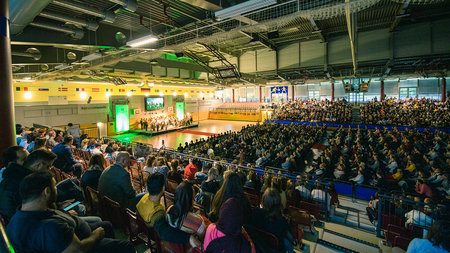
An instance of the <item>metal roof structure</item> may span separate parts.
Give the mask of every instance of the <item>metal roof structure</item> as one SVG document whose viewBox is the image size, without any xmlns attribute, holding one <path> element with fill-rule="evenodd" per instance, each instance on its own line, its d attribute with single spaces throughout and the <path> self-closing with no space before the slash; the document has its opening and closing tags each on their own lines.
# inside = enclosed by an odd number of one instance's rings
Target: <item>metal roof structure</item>
<svg viewBox="0 0 450 253">
<path fill-rule="evenodd" d="M 360 32 L 382 29 L 396 30 L 399 25 L 442 19 L 450 15 L 450 0 L 356 0 L 347 2 L 334 0 L 301 0 L 279 1 L 275 4 L 255 11 L 224 20 L 215 20 L 214 11 L 234 6 L 245 1 L 231 0 L 214 1 L 206 0 L 54 0 L 41 7 L 29 23 L 24 21 L 24 28 L 16 34 L 12 34 L 13 70 L 16 78 L 30 77 L 38 79 L 53 79 L 73 75 L 83 75 L 105 70 L 105 66 L 113 66 L 121 62 L 139 62 L 150 65 L 152 60 L 159 57 L 164 53 L 174 53 L 189 50 L 199 52 L 199 57 L 210 59 L 210 54 L 203 49 L 201 43 L 210 45 L 228 57 L 239 56 L 246 52 L 266 48 L 276 49 L 289 43 L 316 40 L 326 41 L 348 33 L 347 12 L 355 18 L 355 28 Z M 417 65 L 446 71 L 450 64 L 450 54 L 437 56 L 420 56 L 394 60 L 388 64 L 392 67 L 392 73 L 417 73 Z M 258 72 L 259 77 L 270 79 L 280 76 L 287 79 L 324 78 L 326 72 L 319 66 L 311 66 Z M 386 71 L 386 61 L 358 62 L 358 70 L 361 75 L 381 74 Z M 125 46 L 126 42 L 150 34 L 160 38 L 157 42 L 144 48 L 130 48 Z M 93 31 L 69 21 L 50 19 L 41 13 L 51 13 L 73 18 L 84 22 L 97 23 L 99 28 Z M 352 75 L 352 66 L 348 64 L 328 66 L 328 72 L 339 73 L 343 76 Z M 25 55 L 29 48 L 37 48 L 41 57 L 36 57 L 37 53 Z M 81 8 L 67 8 L 67 2 Z M 26 0 L 17 0 L 11 3 L 19 5 Z M 67 52 L 73 52 L 75 56 L 71 58 L 67 56 Z M 10 17 L 14 24 L 16 17 Z M 95 13 L 86 11 L 92 9 Z"/>
</svg>

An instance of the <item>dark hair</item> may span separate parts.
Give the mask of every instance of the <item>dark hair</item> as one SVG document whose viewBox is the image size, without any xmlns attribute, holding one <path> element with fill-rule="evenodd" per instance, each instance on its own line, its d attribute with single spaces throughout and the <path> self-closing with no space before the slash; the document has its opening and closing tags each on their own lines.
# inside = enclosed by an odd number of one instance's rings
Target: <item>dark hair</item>
<svg viewBox="0 0 450 253">
<path fill-rule="evenodd" d="M 172 171 L 176 172 L 179 170 L 177 170 L 179 165 L 179 161 L 176 159 L 172 159 L 171 163 L 171 167 Z"/>
<path fill-rule="evenodd" d="M 74 125 L 72 123 L 68 123 L 68 126 L 71 127 Z"/>
<path fill-rule="evenodd" d="M 93 166 L 98 165 L 101 169 L 102 171 L 105 167 L 105 160 L 102 154 L 96 154 L 92 155 L 89 161 L 89 167 L 95 167 Z"/>
<path fill-rule="evenodd" d="M 18 152 L 25 149 L 21 146 L 11 146 L 4 151 L 2 155 L 2 162 L 6 167 L 9 163 L 13 162 L 16 162 L 18 158 Z"/>
<path fill-rule="evenodd" d="M 39 137 L 35 139 L 35 143 L 33 149 L 34 150 L 35 150 L 45 147 L 47 141 L 46 139 L 42 137 Z"/>
<path fill-rule="evenodd" d="M 213 199 L 211 211 L 213 215 L 218 216 L 220 208 L 225 201 L 230 198 L 236 198 L 240 201 L 244 196 L 245 198 L 242 186 L 240 177 L 239 176 L 236 172 L 231 172 L 226 178 L 225 176 L 225 180 L 221 187 L 217 192 Z"/>
<path fill-rule="evenodd" d="M 191 209 L 192 205 L 193 193 L 192 185 L 187 182 L 182 182 L 176 189 L 174 196 L 174 204 L 169 210 L 167 214 L 167 218 L 170 225 L 173 227 L 180 229 L 183 223 L 183 221 L 187 214 Z"/>
<path fill-rule="evenodd" d="M 22 134 L 23 131 L 22 126 L 21 124 L 16 124 L 15 127 L 16 131 L 16 135 L 18 135 Z"/>
<path fill-rule="evenodd" d="M 39 149 L 30 153 L 30 155 L 28 155 L 24 162 L 24 167 L 28 168 L 29 169 L 38 162 L 42 161 L 46 162 L 50 162 L 56 159 L 57 155 L 52 152 L 45 149 Z"/>
<path fill-rule="evenodd" d="M 441 220 L 437 221 L 432 224 L 427 236 L 427 239 L 432 242 L 434 246 L 441 247 L 448 251 L 450 251 L 450 222 L 447 220 Z"/>
<path fill-rule="evenodd" d="M 19 192 L 22 199 L 22 203 L 26 203 L 34 200 L 41 195 L 43 190 L 47 187 L 52 187 L 52 182 L 53 176 L 50 172 L 46 171 L 44 172 L 36 172 L 29 175 L 24 178 L 20 183 Z"/>
<path fill-rule="evenodd" d="M 146 162 L 146 166 L 148 167 L 152 167 L 154 162 L 156 158 L 154 155 L 149 155 Z"/>
<path fill-rule="evenodd" d="M 277 217 L 281 217 L 281 198 L 280 194 L 278 190 L 274 188 L 270 188 L 266 189 L 262 197 L 262 207 L 268 211 L 267 218 L 271 220 L 273 220 L 277 218 Z"/>
<path fill-rule="evenodd" d="M 165 179 L 164 175 L 158 172 L 157 172 L 150 175 L 147 180 L 147 189 L 150 195 L 158 195 L 161 191 L 162 190 L 165 183 Z"/>
<path fill-rule="evenodd" d="M 73 141 L 73 136 L 71 135 L 67 135 L 64 137 L 64 141 L 62 141 L 66 144 L 67 144 L 72 141 Z"/>
</svg>

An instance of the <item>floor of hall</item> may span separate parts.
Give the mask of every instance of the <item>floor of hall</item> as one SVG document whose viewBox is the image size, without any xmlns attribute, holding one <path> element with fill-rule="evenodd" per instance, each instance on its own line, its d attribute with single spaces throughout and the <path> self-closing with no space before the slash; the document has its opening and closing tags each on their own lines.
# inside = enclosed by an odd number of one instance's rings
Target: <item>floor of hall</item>
<svg viewBox="0 0 450 253">
<path fill-rule="evenodd" d="M 222 133 L 228 131 L 240 131 L 243 127 L 251 124 L 255 124 L 255 122 L 237 121 L 213 120 L 204 120 L 200 121 L 198 127 L 188 128 L 188 129 L 171 132 L 153 136 L 144 135 L 140 135 L 132 133 L 122 135 L 114 137 L 116 139 L 123 142 L 137 142 L 141 143 L 150 144 L 156 148 L 160 148 L 163 139 L 167 147 L 176 148 L 181 144 L 203 138 L 206 138 L 212 134 L 217 134 Z"/>
</svg>

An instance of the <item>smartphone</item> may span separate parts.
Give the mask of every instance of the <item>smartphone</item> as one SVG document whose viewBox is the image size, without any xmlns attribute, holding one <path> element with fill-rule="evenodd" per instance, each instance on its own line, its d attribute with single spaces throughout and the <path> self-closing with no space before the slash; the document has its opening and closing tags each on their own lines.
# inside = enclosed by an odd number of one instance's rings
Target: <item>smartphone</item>
<svg viewBox="0 0 450 253">
<path fill-rule="evenodd" d="M 77 201 L 72 204 L 63 209 L 64 211 L 68 211 L 75 207 L 76 206 L 82 203 L 79 201 Z"/>
</svg>

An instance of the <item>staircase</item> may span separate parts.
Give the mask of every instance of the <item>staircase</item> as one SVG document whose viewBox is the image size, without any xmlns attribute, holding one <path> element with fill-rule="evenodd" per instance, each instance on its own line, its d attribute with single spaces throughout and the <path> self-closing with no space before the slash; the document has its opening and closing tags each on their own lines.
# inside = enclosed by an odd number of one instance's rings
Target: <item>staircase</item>
<svg viewBox="0 0 450 253">
<path fill-rule="evenodd" d="M 360 107 L 358 106 L 354 106 L 352 109 L 352 123 L 355 124 L 361 124 L 361 122 Z"/>
</svg>

